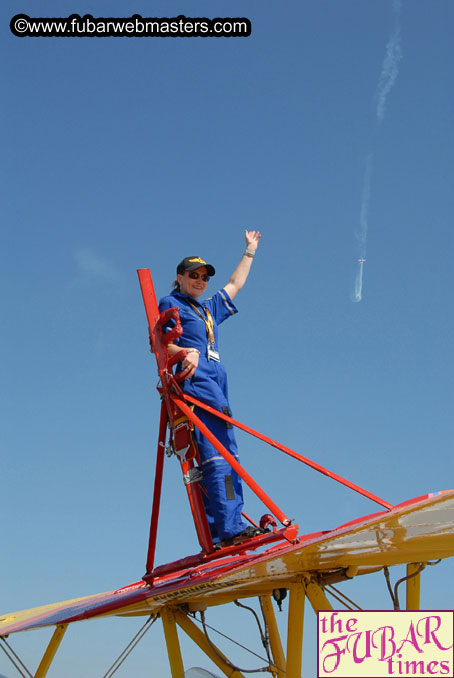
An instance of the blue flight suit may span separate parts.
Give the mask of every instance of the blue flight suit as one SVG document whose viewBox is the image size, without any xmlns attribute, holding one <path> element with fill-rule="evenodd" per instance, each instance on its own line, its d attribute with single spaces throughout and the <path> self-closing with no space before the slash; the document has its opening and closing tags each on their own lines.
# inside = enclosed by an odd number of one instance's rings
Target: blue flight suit
<svg viewBox="0 0 454 678">
<path fill-rule="evenodd" d="M 192 303 L 205 319 L 206 315 L 204 308 L 208 309 L 212 317 L 216 351 L 218 351 L 218 325 L 232 315 L 238 312 L 226 291 L 222 290 L 201 303 L 186 294 L 175 291 L 160 300 L 159 307 L 160 312 L 172 307 L 178 307 L 184 333 L 174 342 L 181 347 L 192 347 L 200 350 L 199 363 L 193 377 L 182 382 L 181 386 L 184 392 L 220 411 L 231 415 L 228 399 L 227 375 L 223 363 L 208 358 L 207 350 L 208 340 L 205 322 L 191 306 Z M 241 480 L 238 475 L 200 431 L 195 427 L 194 434 L 198 447 L 204 486 L 208 494 L 208 499 L 204 497 L 205 509 L 214 543 L 233 537 L 247 528 L 242 519 L 243 498 Z M 238 460 L 238 451 L 233 427 L 226 422 L 195 406 L 195 413 L 230 453 Z M 177 371 L 181 371 L 181 362 L 177 367 Z"/>
</svg>

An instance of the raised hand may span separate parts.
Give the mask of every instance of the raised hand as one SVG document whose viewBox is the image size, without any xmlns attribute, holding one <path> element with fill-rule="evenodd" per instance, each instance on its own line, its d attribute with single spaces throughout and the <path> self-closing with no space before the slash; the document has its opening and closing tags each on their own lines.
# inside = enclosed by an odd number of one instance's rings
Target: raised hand
<svg viewBox="0 0 454 678">
<path fill-rule="evenodd" d="M 256 252 L 261 236 L 260 231 L 252 230 L 245 230 L 246 245 L 247 249 Z"/>
</svg>

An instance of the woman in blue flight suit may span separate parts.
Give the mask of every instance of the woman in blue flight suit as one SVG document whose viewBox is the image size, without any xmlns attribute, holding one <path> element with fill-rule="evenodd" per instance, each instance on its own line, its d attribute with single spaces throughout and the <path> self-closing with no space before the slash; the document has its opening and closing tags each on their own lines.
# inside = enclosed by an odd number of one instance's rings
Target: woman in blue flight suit
<svg viewBox="0 0 454 678">
<path fill-rule="evenodd" d="M 184 348 L 189 349 L 185 359 L 176 368 L 183 373 L 182 387 L 185 392 L 216 409 L 230 415 L 226 369 L 220 359 L 218 348 L 218 325 L 237 312 L 233 300 L 246 281 L 261 235 L 259 231 L 245 231 L 246 247 L 241 260 L 225 287 L 210 298 L 202 302 L 197 301 L 205 292 L 209 278 L 215 274 L 215 268 L 199 257 L 187 257 L 179 263 L 173 292 L 160 300 L 159 311 L 178 306 L 184 334 L 174 343 L 169 344 L 168 351 L 171 356 Z M 194 433 L 198 447 L 203 477 L 203 483 L 208 495 L 205 506 L 213 542 L 245 539 L 261 533 L 261 528 L 247 527 L 242 518 L 243 497 L 240 477 L 196 427 Z M 195 408 L 196 414 L 231 454 L 238 460 L 238 451 L 232 426 L 200 408 Z"/>
</svg>

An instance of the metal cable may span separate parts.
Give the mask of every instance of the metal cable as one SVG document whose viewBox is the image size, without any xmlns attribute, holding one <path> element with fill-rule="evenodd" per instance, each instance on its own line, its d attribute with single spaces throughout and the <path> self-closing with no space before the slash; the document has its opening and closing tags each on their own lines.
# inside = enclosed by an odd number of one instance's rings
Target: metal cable
<svg viewBox="0 0 454 678">
<path fill-rule="evenodd" d="M 8 658 L 23 678 L 34 678 L 32 674 L 25 665 L 7 641 L 5 637 L 0 637 L 0 638 L 4 642 L 0 644 L 0 646 L 5 653 Z M 11 653 L 20 666 L 19 667 L 9 653 Z M 26 672 L 27 673 L 23 673 L 20 667 Z"/>
<path fill-rule="evenodd" d="M 234 604 L 241 608 L 245 609 L 251 612 L 255 618 L 258 626 L 259 632 L 261 638 L 262 644 L 267 654 L 268 661 L 271 665 L 272 662 L 270 652 L 269 644 L 268 631 L 266 621 L 264 617 L 265 628 L 265 632 L 263 629 L 259 618 L 257 614 L 253 608 L 245 605 L 241 603 L 237 600 L 233 600 Z M 261 602 L 260 600 L 260 605 L 263 617 L 263 611 Z"/>
<path fill-rule="evenodd" d="M 393 604 L 395 610 L 400 610 L 400 604 L 397 590 L 401 583 L 405 582 L 421 573 L 425 568 L 426 564 L 435 565 L 439 563 L 441 559 L 433 562 L 425 563 L 421 563 L 419 567 L 416 571 L 411 574 L 401 578 L 396 583 L 393 590 L 390 582 L 389 571 L 388 567 L 385 566 L 383 569 L 388 588 Z"/>
<path fill-rule="evenodd" d="M 425 570 L 425 564 L 422 562 L 419 566 L 418 570 L 417 570 L 411 574 L 406 576 L 402 578 L 397 581 L 394 587 L 394 596 L 397 603 L 399 606 L 399 601 L 397 591 L 399 585 L 405 581 L 407 581 L 412 578 L 416 576 L 421 573 L 424 568 Z M 396 608 L 400 610 L 400 607 Z"/>
<path fill-rule="evenodd" d="M 345 601 L 339 596 L 323 587 L 324 592 L 328 594 L 340 603 L 346 608 L 351 611 L 352 611 L 356 608 L 351 607 L 345 603 Z"/>
<path fill-rule="evenodd" d="M 344 593 L 340 591 L 332 585 L 327 585 L 323 587 L 325 591 L 333 597 L 340 602 L 348 609 L 352 611 L 356 609 L 360 611 L 363 609 L 353 601 L 347 597 Z M 351 607 L 344 601 L 348 601 L 353 607 Z M 332 592 L 335 590 L 336 594 Z M 332 589 L 333 591 L 329 590 Z"/>
<path fill-rule="evenodd" d="M 383 569 L 388 589 L 389 592 L 393 603 L 394 610 L 400 610 L 399 600 L 396 597 L 391 585 L 390 581 L 389 570 L 387 566 L 386 565 Z"/>
<path fill-rule="evenodd" d="M 151 615 L 139 630 L 107 671 L 102 678 L 111 678 L 116 672 L 151 627 L 158 617 Z"/>
<path fill-rule="evenodd" d="M 267 619 L 265 613 L 263 606 L 263 602 L 262 597 L 259 597 L 260 609 L 262 614 L 264 626 L 264 639 L 261 640 L 264 645 L 270 665 L 275 666 L 272 660 L 271 653 L 270 643 L 269 638 L 269 631 Z"/>
<path fill-rule="evenodd" d="M 267 659 L 262 657 L 248 648 L 216 629 L 205 623 L 205 615 L 203 611 L 200 612 L 203 630 L 208 642 L 214 653 L 234 671 L 239 671 L 243 673 L 271 672 L 271 669 L 269 665 L 258 669 L 246 669 L 236 666 L 223 655 L 219 651 L 210 639 L 207 631 L 207 627 L 240 647 L 250 653 L 254 655 L 263 661 L 267 661 Z M 195 616 L 196 621 L 198 621 Z"/>
</svg>

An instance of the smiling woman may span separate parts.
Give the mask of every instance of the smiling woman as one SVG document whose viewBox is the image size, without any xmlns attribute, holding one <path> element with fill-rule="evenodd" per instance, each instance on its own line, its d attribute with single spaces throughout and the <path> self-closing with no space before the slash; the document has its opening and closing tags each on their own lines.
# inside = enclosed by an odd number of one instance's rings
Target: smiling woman
<svg viewBox="0 0 454 678">
<path fill-rule="evenodd" d="M 245 231 L 246 248 L 238 265 L 226 285 L 207 300 L 199 303 L 199 298 L 204 295 L 208 282 L 215 274 L 215 268 L 198 256 L 187 257 L 179 263 L 173 292 L 159 301 L 160 312 L 172 307 L 178 307 L 184 334 L 176 341 L 168 345 L 169 355 L 173 355 L 186 348 L 186 357 L 176 366 L 183 379 L 182 387 L 185 392 L 216 409 L 231 416 L 228 394 L 227 377 L 218 349 L 218 325 L 238 311 L 232 301 L 246 282 L 261 235 L 259 231 Z M 194 433 L 199 452 L 204 486 L 209 498 L 204 497 L 205 508 L 213 542 L 226 544 L 243 540 L 262 532 L 261 528 L 249 527 L 242 521 L 243 496 L 240 478 L 206 438 L 195 428 Z M 232 426 L 199 408 L 195 408 L 196 414 L 231 454 L 238 460 L 238 451 Z"/>
<path fill-rule="evenodd" d="M 196 299 L 202 295 L 211 276 L 214 276 L 215 272 L 214 267 L 206 263 L 199 257 L 187 257 L 181 261 L 177 268 L 177 278 L 174 283 L 174 289 Z"/>
</svg>

